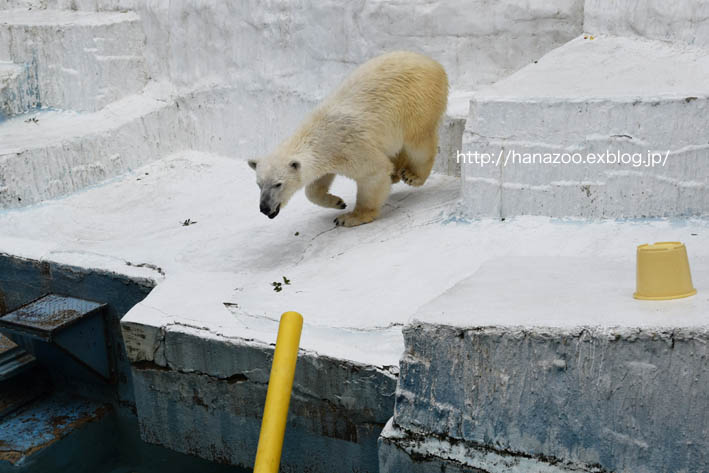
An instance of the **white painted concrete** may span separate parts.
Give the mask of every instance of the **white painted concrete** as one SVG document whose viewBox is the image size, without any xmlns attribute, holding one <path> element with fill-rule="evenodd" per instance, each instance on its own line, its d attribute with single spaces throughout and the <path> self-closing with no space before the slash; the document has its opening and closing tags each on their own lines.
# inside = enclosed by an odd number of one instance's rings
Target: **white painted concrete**
<svg viewBox="0 0 709 473">
<path fill-rule="evenodd" d="M 672 42 L 678 41 L 702 47 L 709 47 L 709 4 L 702 0 L 681 0 L 669 2 L 662 0 L 586 0 L 584 11 L 584 30 L 592 34 L 606 33 L 622 36 L 636 36 Z"/>
<path fill-rule="evenodd" d="M 272 84 L 274 89 L 295 90 L 307 97 L 321 97 L 335 86 L 353 66 L 381 53 L 397 49 L 408 49 L 428 54 L 441 62 L 448 72 L 452 87 L 457 90 L 471 90 L 482 84 L 488 84 L 514 71 L 581 32 L 583 2 L 579 0 L 515 0 L 499 2 L 457 0 L 444 2 L 417 0 L 403 3 L 380 0 L 365 3 L 332 1 L 278 2 L 270 4 L 258 1 L 232 2 L 206 2 L 200 1 L 170 2 L 163 0 L 137 7 L 150 46 L 147 51 L 152 77 L 168 77 L 177 85 L 192 84 L 210 76 L 233 82 L 245 78 L 251 84 Z"/>
<path fill-rule="evenodd" d="M 0 4 L 0 60 L 12 61 L 26 68 L 37 85 L 30 84 L 40 106 L 58 108 L 71 113 L 40 112 L 37 123 L 29 115 L 0 126 L 4 183 L 0 181 L 0 207 L 16 207 L 67 194 L 182 149 L 196 149 L 245 159 L 269 152 L 351 70 L 374 55 L 393 49 L 410 49 L 427 53 L 445 64 L 453 87 L 449 117 L 465 117 L 471 90 L 504 76 L 581 32 L 582 0 L 527 3 L 517 0 L 503 4 L 457 2 L 441 4 L 419 1 L 405 5 L 381 1 L 361 5 L 333 2 L 301 4 L 250 2 L 137 2 L 130 0 L 7 0 Z M 458 122 L 441 140 L 441 151 L 450 159 L 461 146 Z M 442 158 L 437 169 L 454 175 L 460 167 Z M 146 95 L 176 103 L 146 104 Z M 475 16 L 463 15 L 472 8 L 481 13 Z M 13 111 L 23 112 L 37 103 Z M 19 147 L 21 155 L 10 156 Z"/>
<path fill-rule="evenodd" d="M 421 306 L 448 290 L 488 261 L 494 267 L 499 257 L 535 254 L 552 257 L 558 264 L 570 257 L 631 261 L 636 245 L 650 241 L 685 240 L 694 261 L 709 256 L 709 225 L 705 220 L 617 222 L 590 223 L 529 217 L 503 222 L 492 220 L 464 220 L 458 212 L 456 179 L 436 175 L 421 190 L 397 184 L 380 221 L 352 229 L 335 228 L 332 220 L 338 211 L 314 207 L 299 193 L 276 220 L 270 221 L 258 212 L 258 190 L 251 170 L 239 160 L 192 152 L 179 154 L 148 165 L 113 182 L 62 199 L 0 213 L 0 250 L 19 256 L 131 273 L 140 265 L 159 266 L 166 277 L 148 297 L 128 314 L 125 321 L 159 329 L 188 328 L 215 339 L 251 339 L 271 344 L 278 315 L 286 310 L 300 310 L 307 319 L 302 348 L 330 356 L 381 366 L 396 365 L 403 348 L 400 329 Z M 349 181 L 337 180 L 335 189 L 351 206 L 355 188 Z M 626 266 L 623 288 L 631 287 L 634 276 L 632 265 Z M 292 282 L 276 293 L 271 284 L 285 276 Z M 612 299 L 620 311 L 627 309 L 624 299 Z M 604 273 L 590 272 L 588 281 L 598 281 Z M 197 221 L 196 225 L 181 226 L 187 218 Z M 612 303 L 597 300 L 597 308 Z M 506 284 L 493 292 L 505 292 Z M 693 267 L 700 276 L 701 264 Z"/>
<path fill-rule="evenodd" d="M 391 382 L 404 348 L 401 330 L 414 314 L 447 334 L 445 325 L 524 327 L 552 325 L 563 330 L 590 323 L 602 331 L 622 326 L 626 335 L 639 327 L 662 327 L 667 319 L 683 327 L 705 326 L 709 223 L 701 219 L 586 222 L 535 217 L 471 220 L 469 215 L 506 216 L 529 213 L 599 217 L 703 214 L 709 206 L 707 150 L 708 66 L 704 10 L 700 3 L 684 0 L 667 7 L 655 1 L 586 2 L 586 30 L 598 35 L 593 41 L 578 39 L 541 57 L 582 33 L 583 0 L 537 0 L 428 2 L 258 2 L 95 0 L 0 0 L 0 59 L 34 72 L 42 105 L 70 110 L 44 110 L 0 123 L 0 220 L 0 252 L 156 279 L 159 286 L 123 319 L 129 359 L 149 363 L 139 368 L 144 421 L 154 430 L 153 440 L 185 450 L 181 428 L 169 433 L 160 417 L 175 408 L 159 393 L 175 374 L 184 384 L 177 394 L 185 426 L 203 425 L 187 372 L 205 388 L 238 372 L 233 360 L 213 354 L 237 351 L 246 359 L 256 354 L 254 386 L 263 385 L 267 347 L 274 342 L 279 313 L 298 309 L 307 319 L 301 344 L 314 371 L 323 359 L 344 372 L 359 363 L 370 365 L 357 380 L 386 379 L 387 392 L 378 397 L 391 400 Z M 312 206 L 299 194 L 274 222 L 258 214 L 257 187 L 244 159 L 270 151 L 356 64 L 391 49 L 411 49 L 431 55 L 447 67 L 452 87 L 443 155 L 459 147 L 461 118 L 471 116 L 464 146 L 505 146 L 523 150 L 670 149 L 673 167 L 652 171 L 592 168 L 475 170 L 464 166 L 463 205 L 457 180 L 436 175 L 420 190 L 397 185 L 381 219 L 363 227 L 338 230 L 331 222 L 337 212 Z M 664 305 L 631 300 L 635 245 L 658 240 L 679 240 L 687 242 L 700 295 Z M 359 399 L 377 391 L 374 381 L 364 389 L 327 391 L 338 408 L 362 409 Z M 352 206 L 355 186 L 339 179 L 334 188 Z M 458 449 L 457 460 L 476 455 L 479 466 L 496 455 Z M 199 454 L 210 457 L 215 438 L 205 436 Z M 456 164 L 443 158 L 437 169 L 455 175 Z M 442 370 L 457 366 L 458 357 L 443 354 Z M 305 382 L 306 399 L 323 399 Z M 448 455 L 442 441 L 428 454 Z M 301 418 L 308 420 L 313 403 L 307 400 Z M 4 83 L 19 85 L 21 75 L 7 76 Z M 631 13 L 642 4 L 653 6 L 647 13 Z M 614 38 L 601 33 L 631 34 L 638 38 Z M 448 338 L 433 339 L 443 347 L 453 346 Z M 291 281 L 276 293 L 271 283 Z M 451 434 L 436 423 L 432 432 Z M 444 413 L 450 407 L 434 399 Z M 595 455 L 581 452 L 582 462 Z"/>
<path fill-rule="evenodd" d="M 36 78 L 32 75 L 32 71 L 26 66 L 7 61 L 0 61 L 0 120 L 25 112 L 39 105 L 39 95 L 37 87 Z"/>
<path fill-rule="evenodd" d="M 133 12 L 87 12 L 67 10 L 16 9 L 2 11 L 0 18 L 0 59 L 26 65 L 37 79 L 41 104 L 45 107 L 54 107 L 82 111 L 96 111 L 108 104 L 125 96 L 140 91 L 149 80 L 144 57 L 145 39 L 138 15 Z"/>
<path fill-rule="evenodd" d="M 177 139 L 181 136 L 175 112 L 177 106 L 163 87 L 150 87 L 142 93 L 117 101 L 97 112 L 83 114 L 67 111 L 41 110 L 9 119 L 0 125 L 0 207 L 18 207 L 68 194 L 130 170 L 160 157 L 185 141 Z"/>
<path fill-rule="evenodd" d="M 673 44 L 638 38 L 606 36 L 596 36 L 591 40 L 580 36 L 543 56 L 539 61 L 475 93 L 474 97 L 479 100 L 507 100 L 522 99 L 534 101 L 570 100 L 588 102 L 611 99 L 622 100 L 644 100 L 708 95 L 709 89 L 706 78 L 709 73 L 709 51 L 681 44 Z"/>
<path fill-rule="evenodd" d="M 601 36 L 592 40 L 579 37 L 512 75 L 475 93 L 463 140 L 464 152 L 490 153 L 495 159 L 484 167 L 474 163 L 462 166 L 464 198 L 468 215 L 509 216 L 524 214 L 594 217 L 626 217 L 698 215 L 709 213 L 709 113 L 709 56 L 706 50 L 649 40 Z M 526 164 L 515 160 L 510 153 L 555 156 L 576 154 L 584 161 L 589 154 L 606 156 L 603 163 L 564 164 L 562 160 Z M 635 162 L 610 164 L 609 153 L 626 154 Z M 658 153 L 664 165 L 647 166 L 648 153 Z"/>
<path fill-rule="evenodd" d="M 704 242 L 694 239 L 687 240 L 692 261 L 693 281 L 700 294 L 694 297 L 668 301 L 640 301 L 631 297 L 635 290 L 635 255 L 631 248 L 626 248 L 626 255 L 609 257 L 585 257 L 518 256 L 502 258 L 486 263 L 473 275 L 463 280 L 419 309 L 412 319 L 416 321 L 465 327 L 553 327 L 559 329 L 592 326 L 623 330 L 640 328 L 683 327 L 709 327 L 709 259 L 701 247 Z"/>
<path fill-rule="evenodd" d="M 443 471 L 453 473 L 463 473 L 471 471 L 484 471 L 490 473 L 576 473 L 581 471 L 589 473 L 601 473 L 600 469 L 586 469 L 570 462 L 556 462 L 552 464 L 538 459 L 501 453 L 492 449 L 480 448 L 447 439 L 414 435 L 395 426 L 391 419 L 382 431 L 379 449 L 380 473 L 394 473 L 402 471 L 413 473 L 422 473 L 436 471 Z M 412 457 L 423 460 L 412 461 Z"/>
</svg>

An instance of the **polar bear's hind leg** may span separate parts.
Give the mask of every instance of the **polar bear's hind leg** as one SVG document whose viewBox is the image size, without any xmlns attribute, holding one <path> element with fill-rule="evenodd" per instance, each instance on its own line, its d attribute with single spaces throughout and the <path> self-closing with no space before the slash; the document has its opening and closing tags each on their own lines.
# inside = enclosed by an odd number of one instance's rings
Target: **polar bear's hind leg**
<svg viewBox="0 0 709 473">
<path fill-rule="evenodd" d="M 400 181 L 401 177 L 400 176 L 401 171 L 405 165 L 408 161 L 408 156 L 404 148 L 403 148 L 391 159 L 394 166 L 394 169 L 391 175 L 391 179 L 392 183 L 396 183 Z"/>
<path fill-rule="evenodd" d="M 370 167 L 371 172 L 367 175 L 355 178 L 357 185 L 357 191 L 356 204 L 355 208 L 352 212 L 340 215 L 334 220 L 337 226 L 343 226 L 350 227 L 368 223 L 376 219 L 379 215 L 381 208 L 386 201 L 389 195 L 391 187 L 392 175 L 394 168 L 393 164 L 386 155 L 374 152 L 373 155 L 378 157 L 373 160 L 374 165 Z"/>
<path fill-rule="evenodd" d="M 434 163 L 437 150 L 438 141 L 437 130 L 435 129 L 430 133 L 426 134 L 423 138 L 413 141 L 405 143 L 403 151 L 406 153 L 407 160 L 399 170 L 399 177 L 407 184 L 413 186 L 422 186 L 430 174 Z"/>
</svg>

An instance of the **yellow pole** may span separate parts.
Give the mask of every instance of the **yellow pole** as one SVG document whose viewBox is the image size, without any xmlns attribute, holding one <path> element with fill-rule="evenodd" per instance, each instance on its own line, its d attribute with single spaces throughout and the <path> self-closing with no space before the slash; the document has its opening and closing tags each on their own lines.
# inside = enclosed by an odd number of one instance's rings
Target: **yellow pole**
<svg viewBox="0 0 709 473">
<path fill-rule="evenodd" d="M 302 316 L 296 312 L 286 312 L 281 317 L 269 381 L 264 412 L 253 473 L 278 473 L 293 382 L 303 321 Z"/>
</svg>

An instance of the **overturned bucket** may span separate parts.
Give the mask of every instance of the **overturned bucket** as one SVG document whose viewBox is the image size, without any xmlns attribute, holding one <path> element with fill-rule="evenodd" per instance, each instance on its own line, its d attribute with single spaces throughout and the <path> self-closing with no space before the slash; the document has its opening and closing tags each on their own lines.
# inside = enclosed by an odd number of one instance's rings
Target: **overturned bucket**
<svg viewBox="0 0 709 473">
<path fill-rule="evenodd" d="M 696 290 L 693 286 L 686 248 L 682 242 L 657 242 L 657 243 L 639 245 L 637 249 L 636 289 L 634 295 L 635 299 L 650 300 L 665 300 L 683 298 L 696 294 Z"/>
</svg>

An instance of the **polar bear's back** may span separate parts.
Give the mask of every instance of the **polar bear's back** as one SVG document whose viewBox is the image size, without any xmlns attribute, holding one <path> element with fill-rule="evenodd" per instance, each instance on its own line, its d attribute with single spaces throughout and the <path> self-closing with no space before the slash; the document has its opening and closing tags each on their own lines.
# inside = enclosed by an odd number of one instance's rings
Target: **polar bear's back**
<svg viewBox="0 0 709 473">
<path fill-rule="evenodd" d="M 415 133 L 415 129 L 405 130 L 412 127 L 429 129 L 437 124 L 447 106 L 448 84 L 446 72 L 438 62 L 421 54 L 403 51 L 396 51 L 379 56 L 361 65 L 347 77 L 340 87 L 325 102 L 323 106 L 345 112 L 354 113 L 363 118 L 367 117 L 375 127 L 378 123 L 390 125 L 396 124 L 404 128 L 404 135 L 407 131 Z"/>
</svg>

